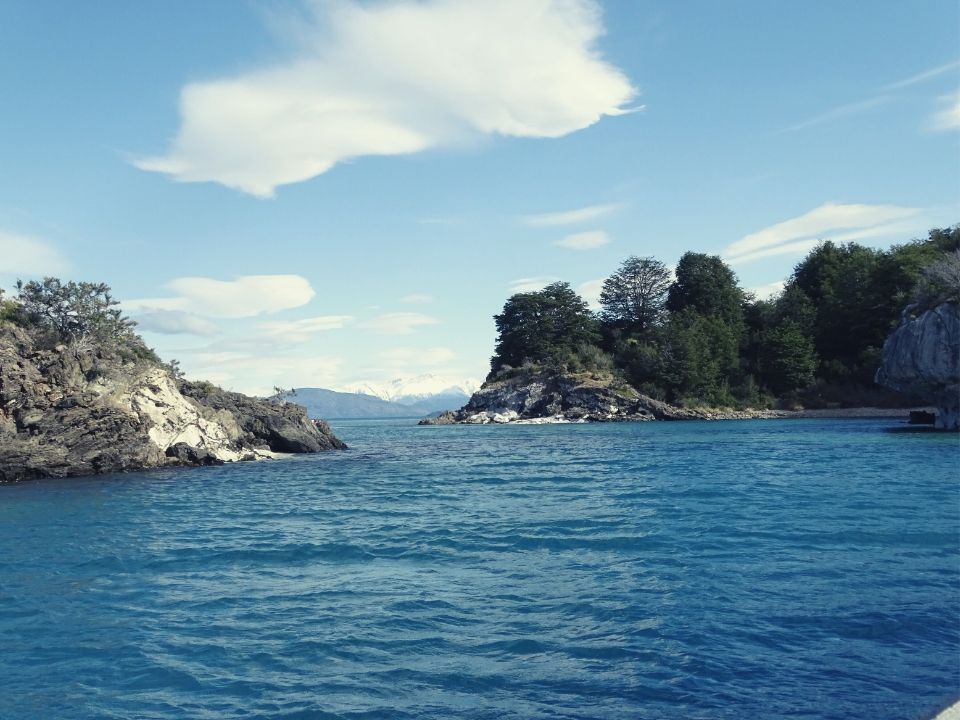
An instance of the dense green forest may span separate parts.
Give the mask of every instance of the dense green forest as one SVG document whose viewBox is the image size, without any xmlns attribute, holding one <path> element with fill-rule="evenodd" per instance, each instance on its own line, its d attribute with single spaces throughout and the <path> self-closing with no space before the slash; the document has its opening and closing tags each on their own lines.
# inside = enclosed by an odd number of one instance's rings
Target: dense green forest
<svg viewBox="0 0 960 720">
<path fill-rule="evenodd" d="M 687 251 L 672 272 L 661 260 L 631 256 L 603 284 L 598 314 L 563 281 L 539 291 L 514 294 L 495 318 L 498 336 L 488 381 L 535 369 L 593 373 L 626 383 L 652 397 L 683 405 L 770 407 L 774 405 L 815 407 L 910 402 L 873 384 L 884 341 L 909 303 L 929 304 L 957 299 L 960 260 L 960 227 L 930 230 L 928 238 L 878 250 L 853 243 L 820 242 L 795 268 L 778 297 L 761 301 L 739 287 L 736 275 L 719 257 Z"/>
</svg>

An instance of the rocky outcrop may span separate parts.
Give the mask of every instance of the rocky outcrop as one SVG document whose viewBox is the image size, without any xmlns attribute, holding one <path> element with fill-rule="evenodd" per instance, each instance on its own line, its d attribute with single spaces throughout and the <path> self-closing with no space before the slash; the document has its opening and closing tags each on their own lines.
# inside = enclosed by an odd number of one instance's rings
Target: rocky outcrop
<svg viewBox="0 0 960 720">
<path fill-rule="evenodd" d="M 631 387 L 600 380 L 584 375 L 540 372 L 522 374 L 506 379 L 487 383 L 473 395 L 467 405 L 457 411 L 444 413 L 438 417 L 421 420 L 422 425 L 532 423 L 557 422 L 604 422 L 670 420 L 741 419 L 767 417 L 780 417 L 788 414 L 781 411 L 721 410 L 679 408 L 638 393 Z"/>
<path fill-rule="evenodd" d="M 233 461 L 272 458 L 284 453 L 314 452 L 345 447 L 324 423 L 313 423 L 299 406 L 269 402 L 227 392 L 206 383 L 191 383 L 174 378 L 165 367 L 115 351 L 93 350 L 78 352 L 63 345 L 47 346 L 21 327 L 0 324 L 0 482 L 47 477 L 64 477 L 126 471 L 173 465 L 207 465 Z"/>
<path fill-rule="evenodd" d="M 932 403 L 936 408 L 935 428 L 951 430 L 960 430 L 960 305 L 951 302 L 941 304 L 915 316 L 911 306 L 905 310 L 899 327 L 889 336 L 884 344 L 881 363 L 876 375 L 877 383 L 898 391 L 912 393 Z"/>
</svg>

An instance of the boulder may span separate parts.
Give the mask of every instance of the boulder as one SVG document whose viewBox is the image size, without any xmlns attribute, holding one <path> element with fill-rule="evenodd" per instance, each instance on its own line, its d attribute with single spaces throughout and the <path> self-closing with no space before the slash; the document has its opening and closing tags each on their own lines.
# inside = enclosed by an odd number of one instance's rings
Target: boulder
<svg viewBox="0 0 960 720">
<path fill-rule="evenodd" d="M 167 448 L 165 453 L 166 457 L 173 459 L 177 464 L 206 466 L 213 465 L 221 465 L 225 462 L 206 450 L 193 447 L 183 442 L 180 442 Z"/>
</svg>

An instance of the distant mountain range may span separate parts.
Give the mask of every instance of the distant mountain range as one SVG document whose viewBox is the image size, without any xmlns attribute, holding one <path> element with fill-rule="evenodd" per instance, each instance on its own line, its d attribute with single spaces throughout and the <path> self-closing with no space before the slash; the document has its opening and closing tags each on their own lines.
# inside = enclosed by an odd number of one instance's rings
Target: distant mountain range
<svg viewBox="0 0 960 720">
<path fill-rule="evenodd" d="M 358 383 L 339 391 L 321 388 L 295 388 L 295 394 L 286 396 L 289 401 L 305 406 L 310 417 L 330 419 L 353 419 L 407 417 L 423 417 L 447 410 L 456 410 L 463 406 L 480 384 L 470 380 L 457 382 L 431 375 L 423 375 L 414 378 L 393 380 L 387 383 Z"/>
</svg>

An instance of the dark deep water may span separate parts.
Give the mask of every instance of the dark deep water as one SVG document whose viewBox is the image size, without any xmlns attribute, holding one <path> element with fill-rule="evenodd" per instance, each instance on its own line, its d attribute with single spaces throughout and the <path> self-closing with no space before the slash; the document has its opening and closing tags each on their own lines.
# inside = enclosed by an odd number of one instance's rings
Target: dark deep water
<svg viewBox="0 0 960 720">
<path fill-rule="evenodd" d="M 924 718 L 960 696 L 960 447 L 956 435 L 884 432 L 891 420 L 807 420 L 599 425 L 420 428 L 394 420 L 335 424 L 351 451 L 275 462 L 0 486 L 0 719 L 56 718 Z"/>
</svg>

